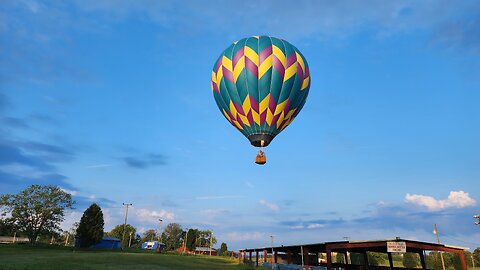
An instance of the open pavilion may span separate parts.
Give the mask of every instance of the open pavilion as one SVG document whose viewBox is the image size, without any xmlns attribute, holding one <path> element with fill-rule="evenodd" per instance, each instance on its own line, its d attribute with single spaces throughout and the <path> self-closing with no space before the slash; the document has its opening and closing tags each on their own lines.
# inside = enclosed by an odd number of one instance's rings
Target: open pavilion
<svg viewBox="0 0 480 270">
<path fill-rule="evenodd" d="M 409 240 L 401 239 L 397 237 L 396 239 L 386 240 L 356 241 L 348 241 L 330 242 L 300 245 L 280 246 L 245 249 L 239 250 L 239 259 L 254 261 L 255 265 L 259 266 L 260 257 L 263 257 L 263 261 L 266 262 L 268 257 L 273 258 L 273 263 L 278 264 L 297 264 L 306 266 L 305 269 L 309 269 L 308 266 L 324 266 L 327 270 L 338 269 L 352 270 L 375 269 L 392 269 L 409 269 L 407 268 L 393 267 L 392 252 L 392 246 L 396 245 L 403 248 L 400 250 L 394 250 L 403 253 L 415 253 L 419 255 L 421 265 L 421 269 L 427 269 L 425 257 L 427 251 L 450 252 L 458 255 L 462 266 L 462 270 L 467 270 L 467 266 L 464 253 L 464 248 L 439 244 Z M 369 266 L 367 252 L 387 253 L 389 266 Z M 353 253 L 363 254 L 363 265 L 352 264 L 349 255 Z M 343 254 L 345 259 L 344 263 L 336 263 L 332 262 L 332 253 Z M 318 259 L 321 253 L 326 254 L 325 259 Z"/>
</svg>

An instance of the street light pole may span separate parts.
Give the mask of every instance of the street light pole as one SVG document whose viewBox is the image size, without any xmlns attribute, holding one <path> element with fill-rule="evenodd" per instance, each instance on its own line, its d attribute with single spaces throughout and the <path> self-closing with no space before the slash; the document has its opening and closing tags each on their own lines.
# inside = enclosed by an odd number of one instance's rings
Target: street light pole
<svg viewBox="0 0 480 270">
<path fill-rule="evenodd" d="M 212 246 L 213 236 L 213 232 L 211 232 L 210 237 L 210 241 L 209 252 L 209 256 L 212 256 Z"/>
<path fill-rule="evenodd" d="M 480 214 L 478 215 L 474 215 L 473 218 L 476 219 L 477 219 L 477 222 L 476 220 L 475 225 L 480 225 Z"/>
<path fill-rule="evenodd" d="M 162 231 L 161 233 L 162 228 L 162 224 L 163 220 L 162 219 L 158 219 L 159 223 L 160 221 L 159 230 L 159 239 L 160 243 L 163 241 L 162 236 Z"/>
<path fill-rule="evenodd" d="M 186 229 L 186 233 L 184 241 L 184 248 L 182 254 L 184 254 L 186 250 L 186 245 L 188 238 L 188 233 L 189 229 L 187 227 Z"/>
<path fill-rule="evenodd" d="M 434 231 L 433 231 L 436 235 L 437 237 L 437 241 L 439 245 L 440 243 L 439 233 L 436 225 L 437 224 L 433 224 L 434 228 Z M 445 270 L 445 265 L 443 255 L 444 254 L 440 252 L 440 255 L 442 263 L 442 269 Z"/>
</svg>

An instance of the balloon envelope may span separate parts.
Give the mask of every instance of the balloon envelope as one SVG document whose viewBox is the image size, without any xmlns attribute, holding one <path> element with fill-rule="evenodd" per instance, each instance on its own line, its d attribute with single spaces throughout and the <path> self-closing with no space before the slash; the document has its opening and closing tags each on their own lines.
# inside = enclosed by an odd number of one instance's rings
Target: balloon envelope
<svg viewBox="0 0 480 270">
<path fill-rule="evenodd" d="M 290 124 L 300 111 L 305 103 L 310 87 L 310 75 L 307 62 L 299 50 L 285 40 L 266 36 L 255 36 L 242 39 L 232 44 L 220 55 L 213 68 L 211 86 L 217 106 L 228 121 L 250 140 L 251 144 L 258 147 L 268 145 L 272 139 Z"/>
</svg>

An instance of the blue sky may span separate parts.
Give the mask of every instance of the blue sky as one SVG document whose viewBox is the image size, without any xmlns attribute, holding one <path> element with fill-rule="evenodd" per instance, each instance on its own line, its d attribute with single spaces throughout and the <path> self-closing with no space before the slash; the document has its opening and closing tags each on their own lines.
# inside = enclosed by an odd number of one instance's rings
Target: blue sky
<svg viewBox="0 0 480 270">
<path fill-rule="evenodd" d="M 72 194 L 77 202 L 76 209 L 68 212 L 64 226 L 67 230 L 93 201 L 99 203 L 104 211 L 107 231 L 123 221 L 123 202 L 134 204 L 128 220 L 141 231 L 159 226 L 157 219 L 179 223 L 185 228 L 213 229 L 219 241 L 234 249 L 269 245 L 271 234 L 279 245 L 355 239 L 405 238 L 433 242 L 432 224 L 437 223 L 443 242 L 472 248 L 480 246 L 480 228 L 474 225 L 472 215 L 479 214 L 480 186 L 480 114 L 478 107 L 480 96 L 480 6 L 478 1 L 336 1 L 210 1 L 25 1 L 4 1 L 0 9 L 0 193 L 15 193 L 34 183 L 58 185 Z M 258 167 L 253 161 L 256 151 L 243 136 L 226 121 L 217 109 L 210 87 L 211 69 L 219 54 L 234 41 L 253 35 L 270 35 L 286 39 L 301 51 L 309 63 L 312 81 L 308 101 L 297 119 L 266 148 L 268 164 Z"/>
</svg>

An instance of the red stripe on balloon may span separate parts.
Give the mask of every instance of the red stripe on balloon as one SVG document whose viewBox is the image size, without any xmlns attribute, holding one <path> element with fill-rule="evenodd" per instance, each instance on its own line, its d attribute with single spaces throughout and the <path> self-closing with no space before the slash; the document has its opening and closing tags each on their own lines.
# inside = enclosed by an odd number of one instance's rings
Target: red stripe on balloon
<svg viewBox="0 0 480 270">
<path fill-rule="evenodd" d="M 232 61 L 233 67 L 235 67 L 237 63 L 244 54 L 244 47 L 243 47 L 237 51 L 234 56 Z"/>
<path fill-rule="evenodd" d="M 297 73 L 299 77 L 300 80 L 303 81 L 305 77 L 304 78 L 304 73 L 302 68 L 300 64 L 300 63 L 297 62 Z"/>
<path fill-rule="evenodd" d="M 250 125 L 253 125 L 254 120 L 252 115 L 252 111 L 250 110 L 247 115 L 247 119 L 248 119 Z"/>
<path fill-rule="evenodd" d="M 220 92 L 218 86 L 214 80 L 212 80 L 211 83 L 212 83 L 212 87 L 214 91 L 219 93 Z"/>
<path fill-rule="evenodd" d="M 222 66 L 223 72 L 223 76 L 228 80 L 233 83 L 234 83 L 234 80 L 233 73 L 228 70 L 227 68 L 223 67 Z"/>
<path fill-rule="evenodd" d="M 295 63 L 297 59 L 296 57 L 296 53 L 294 52 L 289 56 L 288 57 L 286 61 L 286 68 L 290 67 L 291 65 Z"/>
<path fill-rule="evenodd" d="M 259 64 L 260 64 L 264 61 L 265 61 L 266 58 L 272 54 L 272 47 L 271 45 L 267 47 L 259 54 Z"/>
<path fill-rule="evenodd" d="M 217 62 L 215 66 L 215 73 L 218 73 L 218 71 L 222 63 L 222 56 Z"/>
<path fill-rule="evenodd" d="M 234 102 L 232 102 L 234 105 L 238 113 L 245 116 L 245 113 L 242 106 Z"/>
<path fill-rule="evenodd" d="M 272 122 L 270 126 L 274 126 L 277 122 L 280 116 L 280 114 L 277 114 L 277 115 L 273 117 Z"/>
<path fill-rule="evenodd" d="M 250 98 L 250 104 L 252 108 L 255 112 L 259 113 L 259 105 L 258 101 L 256 101 L 251 95 Z"/>
<path fill-rule="evenodd" d="M 274 96 L 270 95 L 268 107 L 272 113 L 272 115 L 275 111 L 277 104 L 277 103 L 273 97 Z"/>
<path fill-rule="evenodd" d="M 245 57 L 245 66 L 254 76 L 258 78 L 258 68 L 256 64 L 247 57 Z"/>
<path fill-rule="evenodd" d="M 260 124 L 261 124 L 265 123 L 266 119 L 267 111 L 266 111 L 261 114 L 260 115 Z"/>
<path fill-rule="evenodd" d="M 273 56 L 273 65 L 275 69 L 279 74 L 283 80 L 283 78 L 285 73 L 285 69 L 283 65 L 279 59 L 277 57 Z"/>
</svg>

